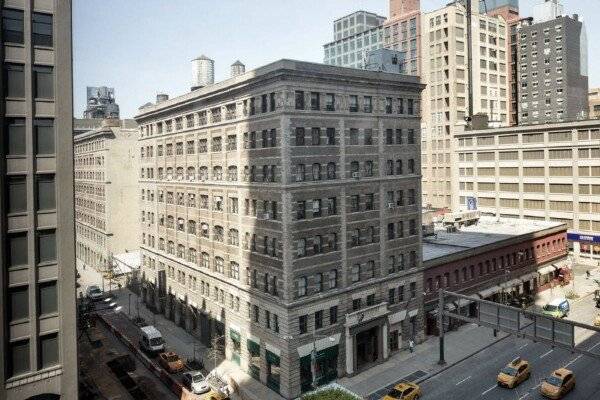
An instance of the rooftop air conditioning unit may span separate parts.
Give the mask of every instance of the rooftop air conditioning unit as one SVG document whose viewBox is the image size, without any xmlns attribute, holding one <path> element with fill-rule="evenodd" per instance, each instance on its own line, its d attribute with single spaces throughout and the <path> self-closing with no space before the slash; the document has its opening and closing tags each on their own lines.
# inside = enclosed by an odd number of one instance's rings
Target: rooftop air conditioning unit
<svg viewBox="0 0 600 400">
<path fill-rule="evenodd" d="M 352 175 L 353 178 L 358 179 L 360 178 L 360 173 L 358 172 L 353 172 Z"/>
<path fill-rule="evenodd" d="M 391 209 L 395 208 L 396 206 L 396 204 L 392 202 L 388 203 L 388 208 Z"/>
</svg>

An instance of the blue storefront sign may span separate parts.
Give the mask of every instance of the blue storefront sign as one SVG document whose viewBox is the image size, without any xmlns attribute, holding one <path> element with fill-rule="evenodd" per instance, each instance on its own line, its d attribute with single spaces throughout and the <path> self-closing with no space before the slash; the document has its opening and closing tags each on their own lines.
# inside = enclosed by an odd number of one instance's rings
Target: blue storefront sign
<svg viewBox="0 0 600 400">
<path fill-rule="evenodd" d="M 466 200 L 467 210 L 477 210 L 477 199 L 474 197 L 467 197 Z"/>
<path fill-rule="evenodd" d="M 568 241 L 577 242 L 600 243 L 600 235 L 581 234 L 579 233 L 567 233 L 567 237 Z"/>
</svg>

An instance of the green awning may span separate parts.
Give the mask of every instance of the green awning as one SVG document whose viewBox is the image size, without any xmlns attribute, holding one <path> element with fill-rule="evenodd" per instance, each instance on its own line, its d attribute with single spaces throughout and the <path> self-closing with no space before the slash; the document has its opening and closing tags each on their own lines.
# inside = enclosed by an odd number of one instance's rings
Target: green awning
<svg viewBox="0 0 600 400">
<path fill-rule="evenodd" d="M 334 358 L 338 356 L 338 345 L 334 345 L 334 346 L 329 347 L 319 351 L 317 351 L 316 358 L 317 361 L 321 360 Z M 311 356 L 310 352 L 309 354 L 301 358 L 300 357 L 300 362 L 310 363 Z"/>
<path fill-rule="evenodd" d="M 230 330 L 230 336 L 233 341 L 240 342 L 241 340 L 241 338 L 240 333 L 231 329 Z"/>
<path fill-rule="evenodd" d="M 277 365 L 281 364 L 280 363 L 280 357 L 274 353 L 271 352 L 267 350 L 266 353 L 266 359 L 267 363 Z"/>
<path fill-rule="evenodd" d="M 247 345 L 248 351 L 252 354 L 260 354 L 260 345 L 253 341 L 249 339 L 247 341 Z"/>
</svg>

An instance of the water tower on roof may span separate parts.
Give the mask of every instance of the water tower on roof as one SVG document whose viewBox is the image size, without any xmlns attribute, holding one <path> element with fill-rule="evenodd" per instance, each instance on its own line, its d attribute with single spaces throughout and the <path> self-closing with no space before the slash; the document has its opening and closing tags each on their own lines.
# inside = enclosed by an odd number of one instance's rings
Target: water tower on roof
<svg viewBox="0 0 600 400">
<path fill-rule="evenodd" d="M 191 90 L 193 90 L 214 84 L 214 60 L 209 58 L 204 55 L 202 55 L 192 61 L 192 85 Z"/>
<path fill-rule="evenodd" d="M 245 73 L 245 65 L 240 61 L 238 60 L 231 65 L 231 77 L 237 77 L 235 76 L 241 75 Z"/>
</svg>

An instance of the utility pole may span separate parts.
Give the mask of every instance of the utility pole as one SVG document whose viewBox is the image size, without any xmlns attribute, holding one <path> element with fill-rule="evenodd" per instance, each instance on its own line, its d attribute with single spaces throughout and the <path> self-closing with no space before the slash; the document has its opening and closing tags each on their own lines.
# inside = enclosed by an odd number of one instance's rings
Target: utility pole
<svg viewBox="0 0 600 400">
<path fill-rule="evenodd" d="M 446 365 L 445 359 L 444 350 L 444 319 L 443 315 L 444 305 L 444 293 L 443 289 L 439 289 L 438 314 L 439 343 L 439 358 L 438 365 Z"/>
</svg>

